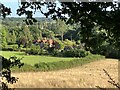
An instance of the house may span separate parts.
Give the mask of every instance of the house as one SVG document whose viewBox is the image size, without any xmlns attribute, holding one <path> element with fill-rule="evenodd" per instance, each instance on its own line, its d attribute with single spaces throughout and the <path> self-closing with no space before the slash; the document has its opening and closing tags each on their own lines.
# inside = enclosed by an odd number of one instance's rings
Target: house
<svg viewBox="0 0 120 90">
<path fill-rule="evenodd" d="M 41 48 L 43 48 L 45 43 L 46 43 L 50 46 L 48 47 L 55 47 L 57 42 L 56 41 L 52 39 L 47 39 L 46 37 L 41 40 L 35 40 L 34 39 L 33 44 L 38 45 L 40 45 Z"/>
</svg>

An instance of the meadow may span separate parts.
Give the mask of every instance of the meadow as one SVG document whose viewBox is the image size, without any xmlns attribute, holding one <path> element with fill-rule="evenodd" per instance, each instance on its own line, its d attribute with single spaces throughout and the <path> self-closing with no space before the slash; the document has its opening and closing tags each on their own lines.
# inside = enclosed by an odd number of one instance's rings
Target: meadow
<svg viewBox="0 0 120 90">
<path fill-rule="evenodd" d="M 95 55 L 91 54 L 85 57 L 81 58 L 73 58 L 57 57 L 48 56 L 34 55 L 27 55 L 23 52 L 7 51 L 0 51 L 0 55 L 5 56 L 3 57 L 8 58 L 12 56 L 16 56 L 18 58 L 22 58 L 21 61 L 21 62 L 25 63 L 24 64 L 21 68 L 15 67 L 12 68 L 12 71 L 15 72 L 29 72 L 34 71 L 32 72 L 39 71 L 52 71 L 56 70 L 67 69 L 79 66 L 95 61 L 100 60 L 104 58 L 104 56 L 99 55 Z"/>
<path fill-rule="evenodd" d="M 36 64 L 40 62 L 45 62 L 45 63 L 49 62 L 53 62 L 64 61 L 70 61 L 74 59 L 77 59 L 75 58 L 69 58 L 57 57 L 47 56 L 33 55 L 26 55 L 25 52 L 21 52 L 9 51 L 0 51 L 0 55 L 2 55 L 6 58 L 8 58 L 12 56 L 15 56 L 19 58 L 22 58 L 21 62 L 22 62 L 26 64 L 34 66 L 34 64 Z"/>
</svg>

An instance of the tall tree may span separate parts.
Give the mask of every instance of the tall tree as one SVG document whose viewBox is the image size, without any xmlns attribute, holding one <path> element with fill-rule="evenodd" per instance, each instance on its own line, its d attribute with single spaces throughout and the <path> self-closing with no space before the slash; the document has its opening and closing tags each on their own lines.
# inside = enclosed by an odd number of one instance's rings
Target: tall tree
<svg viewBox="0 0 120 90">
<path fill-rule="evenodd" d="M 25 0 L 25 2 L 20 2 L 20 6 L 18 10 L 17 8 L 17 14 L 20 16 L 24 14 L 26 15 L 26 20 L 25 20 L 27 24 L 33 24 L 33 22 L 36 22 L 35 18 L 33 18 L 33 11 L 28 10 L 28 8 L 30 8 L 34 10 L 34 11 L 39 10 L 40 10 L 42 14 L 43 14 L 47 17 L 49 17 L 49 15 L 52 19 L 56 19 L 59 18 L 64 20 L 68 23 L 73 23 L 80 22 L 81 24 L 81 28 L 86 31 L 83 31 L 87 33 L 92 33 L 89 28 L 93 28 L 94 26 L 99 25 L 99 26 L 107 31 L 109 32 L 107 33 L 113 33 L 109 36 L 113 38 L 114 38 L 115 42 L 114 46 L 115 45 L 120 51 L 119 43 L 120 45 L 120 29 L 119 31 L 120 25 L 120 21 L 119 23 L 120 17 L 120 3 L 116 1 L 113 0 L 113 2 L 79 2 L 61 2 L 61 7 L 57 7 L 57 4 L 53 1 L 54 2 L 38 1 L 34 1 L 30 0 L 30 1 Z M 2 13 L 1 16 L 5 17 L 5 16 L 10 14 L 10 9 L 6 7 L 2 4 L 1 5 L 1 9 Z M 47 8 L 46 12 L 43 12 L 41 7 L 43 6 L 46 6 Z M 110 8 L 110 10 L 107 9 Z M 62 0 L 57 0 L 60 1 Z M 86 40 L 88 39 L 87 37 Z"/>
<path fill-rule="evenodd" d="M 63 37 L 65 32 L 67 32 L 67 26 L 64 21 L 60 20 L 57 20 L 56 23 L 56 28 L 55 33 L 60 34 L 61 38 L 62 42 L 64 38 Z"/>
<path fill-rule="evenodd" d="M 16 37 L 14 29 L 11 35 L 11 41 L 12 43 L 16 43 Z"/>
<path fill-rule="evenodd" d="M 88 36 L 93 32 L 91 32 L 91 28 L 92 28 L 97 25 L 101 26 L 101 30 L 103 28 L 109 31 L 108 32 L 112 33 L 112 36 L 110 37 L 113 37 L 115 41 L 115 46 L 120 49 L 119 47 L 120 41 L 120 32 L 119 28 L 120 24 L 119 20 L 120 18 L 119 13 L 120 15 L 120 3 L 110 2 L 91 2 L 93 3 L 87 2 L 61 2 L 61 7 L 56 7 L 58 6 L 54 3 L 56 2 L 39 2 L 35 1 L 37 2 L 21 2 L 21 6 L 20 7 L 17 11 L 18 15 L 26 14 L 27 16 L 26 20 L 27 19 L 31 19 L 27 21 L 31 21 L 32 18 L 34 22 L 34 19 L 32 17 L 32 11 L 28 11 L 27 9 L 29 7 L 32 9 L 37 10 L 35 9 L 39 9 L 46 17 L 50 16 L 54 19 L 55 19 L 59 18 L 64 20 L 68 23 L 74 23 L 79 22 L 81 23 L 81 27 L 84 33 L 85 31 L 86 35 L 89 35 L 86 37 L 86 41 L 88 41 Z M 46 5 L 48 9 L 47 12 L 43 12 L 41 9 L 42 6 L 44 6 Z M 107 8 L 111 8 L 111 10 L 107 10 Z M 30 7 L 34 7 L 35 5 L 35 8 L 32 8 Z M 26 7 L 28 7 L 27 8 L 23 8 Z"/>
<path fill-rule="evenodd" d="M 29 25 L 25 25 L 24 27 L 23 25 L 23 33 L 25 38 L 26 38 L 28 46 L 30 47 L 32 43 L 33 38 L 28 26 Z"/>
<path fill-rule="evenodd" d="M 31 25 L 30 27 L 29 25 L 30 31 L 31 33 L 34 39 L 34 40 L 41 39 L 42 39 L 42 34 L 41 30 L 38 25 Z"/>
<path fill-rule="evenodd" d="M 6 29 L 5 27 L 1 27 L 0 30 L 0 41 L 1 45 L 3 48 L 6 47 L 7 43 L 7 37 L 6 39 L 7 34 Z"/>
</svg>

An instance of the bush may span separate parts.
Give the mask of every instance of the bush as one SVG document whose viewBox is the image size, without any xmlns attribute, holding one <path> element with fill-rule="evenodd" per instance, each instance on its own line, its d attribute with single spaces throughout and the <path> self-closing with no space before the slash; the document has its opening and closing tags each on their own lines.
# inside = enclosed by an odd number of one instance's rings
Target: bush
<svg viewBox="0 0 120 90">
<path fill-rule="evenodd" d="M 51 54 L 52 56 L 61 57 L 62 57 L 62 54 L 60 50 L 54 49 L 52 53 Z"/>
<path fill-rule="evenodd" d="M 40 47 L 39 45 L 35 46 L 37 45 L 33 45 L 30 49 L 26 51 L 26 53 L 34 55 L 48 55 L 48 52 L 45 50 L 41 48 Z"/>
<path fill-rule="evenodd" d="M 74 49 L 73 48 L 72 46 L 65 46 L 64 49 L 65 51 L 70 50 Z"/>
<path fill-rule="evenodd" d="M 2 47 L 0 48 L 4 51 L 18 51 L 19 50 L 16 44 L 12 44 L 14 45 L 7 45 L 6 47 Z"/>
<path fill-rule="evenodd" d="M 35 67 L 27 64 L 25 64 L 20 68 L 19 68 L 16 66 L 11 68 L 12 72 L 25 72 L 28 71 L 26 72 L 33 71 L 37 71 Z"/>
<path fill-rule="evenodd" d="M 106 56 L 106 58 L 111 58 L 120 59 L 120 51 L 115 48 L 114 46 L 110 45 L 103 45 L 98 48 L 92 49 L 94 50 L 90 53 L 97 54 L 98 54 Z"/>
<path fill-rule="evenodd" d="M 120 59 L 120 51 L 112 50 L 114 51 L 109 52 L 106 56 L 106 58 L 111 58 Z"/>
<path fill-rule="evenodd" d="M 61 50 L 64 49 L 65 44 L 60 40 L 58 39 L 55 40 L 59 43 L 59 48 L 57 49 Z"/>
<path fill-rule="evenodd" d="M 64 57 L 84 57 L 88 55 L 89 53 L 87 51 L 80 49 L 70 49 L 72 50 L 63 51 L 62 54 Z"/>
</svg>

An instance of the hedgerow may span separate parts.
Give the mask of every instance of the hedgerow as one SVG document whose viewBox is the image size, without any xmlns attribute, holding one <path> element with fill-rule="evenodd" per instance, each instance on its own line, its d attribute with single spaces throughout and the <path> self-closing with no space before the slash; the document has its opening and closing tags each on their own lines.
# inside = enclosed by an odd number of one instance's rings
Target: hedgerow
<svg viewBox="0 0 120 90">
<path fill-rule="evenodd" d="M 37 71 L 50 71 L 63 69 L 67 69 L 79 66 L 83 65 L 87 63 L 89 63 L 93 61 L 99 60 L 104 58 L 104 56 L 98 55 L 91 55 L 93 54 L 89 55 L 83 58 L 80 58 L 69 61 L 65 61 L 51 62 L 47 63 L 49 62 L 45 63 L 46 62 L 40 62 L 36 64 L 33 66 L 25 64 L 24 65 L 24 66 L 20 68 L 20 69 L 16 67 L 12 68 L 12 71 L 17 72 L 22 72 Z"/>
</svg>

